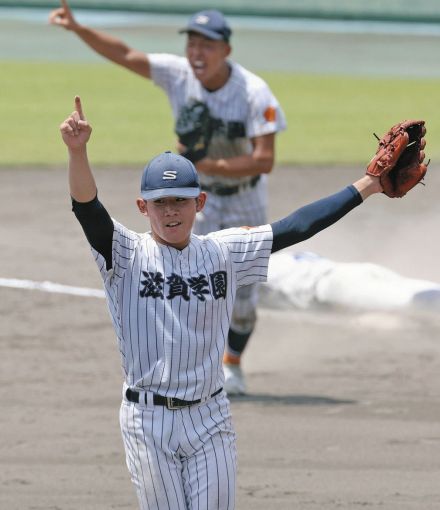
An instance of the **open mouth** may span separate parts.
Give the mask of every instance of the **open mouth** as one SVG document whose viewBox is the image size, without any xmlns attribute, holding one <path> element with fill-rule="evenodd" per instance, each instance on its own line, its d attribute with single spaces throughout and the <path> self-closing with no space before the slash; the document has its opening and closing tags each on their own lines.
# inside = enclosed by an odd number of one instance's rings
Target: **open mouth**
<svg viewBox="0 0 440 510">
<path fill-rule="evenodd" d="M 205 69 L 205 66 L 203 62 L 199 61 L 196 61 L 192 63 L 193 69 L 195 73 L 199 73 L 204 71 L 203 70 Z"/>
<path fill-rule="evenodd" d="M 178 221 L 175 221 L 171 222 L 167 224 L 166 223 L 166 227 L 170 228 L 174 228 L 180 226 L 182 223 Z"/>
</svg>

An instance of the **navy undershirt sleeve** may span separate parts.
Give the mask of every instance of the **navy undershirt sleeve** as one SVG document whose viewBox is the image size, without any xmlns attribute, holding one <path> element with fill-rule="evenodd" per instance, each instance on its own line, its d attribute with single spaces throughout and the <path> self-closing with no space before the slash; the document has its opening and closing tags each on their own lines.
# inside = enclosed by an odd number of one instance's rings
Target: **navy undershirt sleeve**
<svg viewBox="0 0 440 510">
<path fill-rule="evenodd" d="M 112 219 L 103 205 L 96 196 L 94 199 L 88 202 L 78 202 L 72 198 L 72 210 L 80 223 L 90 245 L 99 253 L 103 256 L 106 261 L 106 267 L 108 271 L 112 266 L 112 245 L 114 226 Z"/>
<path fill-rule="evenodd" d="M 337 221 L 354 208 L 362 203 L 362 197 L 354 186 L 350 185 L 341 191 L 328 197 L 319 200 L 303 207 L 297 210 L 288 216 L 278 221 L 271 224 L 273 232 L 273 238 L 272 253 L 305 240 L 311 237 L 320 231 L 330 226 Z"/>
</svg>

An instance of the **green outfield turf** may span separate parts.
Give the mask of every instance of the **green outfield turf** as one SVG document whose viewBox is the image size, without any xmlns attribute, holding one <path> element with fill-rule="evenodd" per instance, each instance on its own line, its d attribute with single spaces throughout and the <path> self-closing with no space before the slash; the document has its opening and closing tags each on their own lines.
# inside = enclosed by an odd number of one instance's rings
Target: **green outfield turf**
<svg viewBox="0 0 440 510">
<path fill-rule="evenodd" d="M 73 107 L 74 94 L 81 95 L 86 113 L 94 129 L 93 140 L 89 152 L 92 162 L 97 165 L 117 164 L 141 165 L 150 157 L 164 150 L 175 149 L 170 106 L 164 94 L 151 83 L 111 64 L 33 63 L 21 62 L 0 62 L 0 109 L 1 113 L 0 134 L 1 139 L 0 166 L 21 165 L 54 165 L 66 162 L 66 155 L 57 127 Z M 264 73 L 265 78 L 282 104 L 288 120 L 288 130 L 278 137 L 278 163 L 311 164 L 365 164 L 377 145 L 372 132 L 380 134 L 394 123 L 404 118 L 424 118 L 428 128 L 427 156 L 434 160 L 440 158 L 440 120 L 435 109 L 440 99 L 440 79 L 395 79 Z"/>
</svg>

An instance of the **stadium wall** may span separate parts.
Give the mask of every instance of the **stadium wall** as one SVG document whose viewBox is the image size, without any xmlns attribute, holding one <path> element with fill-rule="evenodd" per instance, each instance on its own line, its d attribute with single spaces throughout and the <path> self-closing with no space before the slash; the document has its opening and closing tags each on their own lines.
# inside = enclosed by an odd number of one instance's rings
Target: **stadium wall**
<svg viewBox="0 0 440 510">
<path fill-rule="evenodd" d="M 356 20 L 396 21 L 440 23 L 440 2 L 436 0 L 389 0 L 385 2 L 381 0 L 273 0 L 269 2 L 261 0 L 195 0 L 183 2 L 179 0 L 72 0 L 70 4 L 73 8 L 90 9 L 116 10 L 138 12 L 148 12 L 168 14 L 188 14 L 195 11 L 207 8 L 218 8 L 228 15 L 327 19 Z M 60 5 L 57 0 L 0 0 L 0 7 L 31 7 L 52 8 Z"/>
</svg>

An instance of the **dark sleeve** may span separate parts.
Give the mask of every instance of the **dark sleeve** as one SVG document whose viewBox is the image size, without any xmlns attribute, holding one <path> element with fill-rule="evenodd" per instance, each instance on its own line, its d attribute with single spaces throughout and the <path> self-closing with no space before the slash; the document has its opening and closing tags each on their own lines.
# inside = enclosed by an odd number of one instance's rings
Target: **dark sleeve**
<svg viewBox="0 0 440 510">
<path fill-rule="evenodd" d="M 307 205 L 297 210 L 288 216 L 278 221 L 271 224 L 273 232 L 273 240 L 272 253 L 305 240 L 311 237 L 320 231 L 330 226 L 337 221 L 354 208 L 362 203 L 362 197 L 354 186 L 352 185 L 339 192 L 330 196 Z"/>
<path fill-rule="evenodd" d="M 112 268 L 112 243 L 114 227 L 112 219 L 103 205 L 96 196 L 91 202 L 78 202 L 72 198 L 72 210 L 82 227 L 88 241 L 93 248 L 105 258 L 107 271 Z"/>
</svg>

